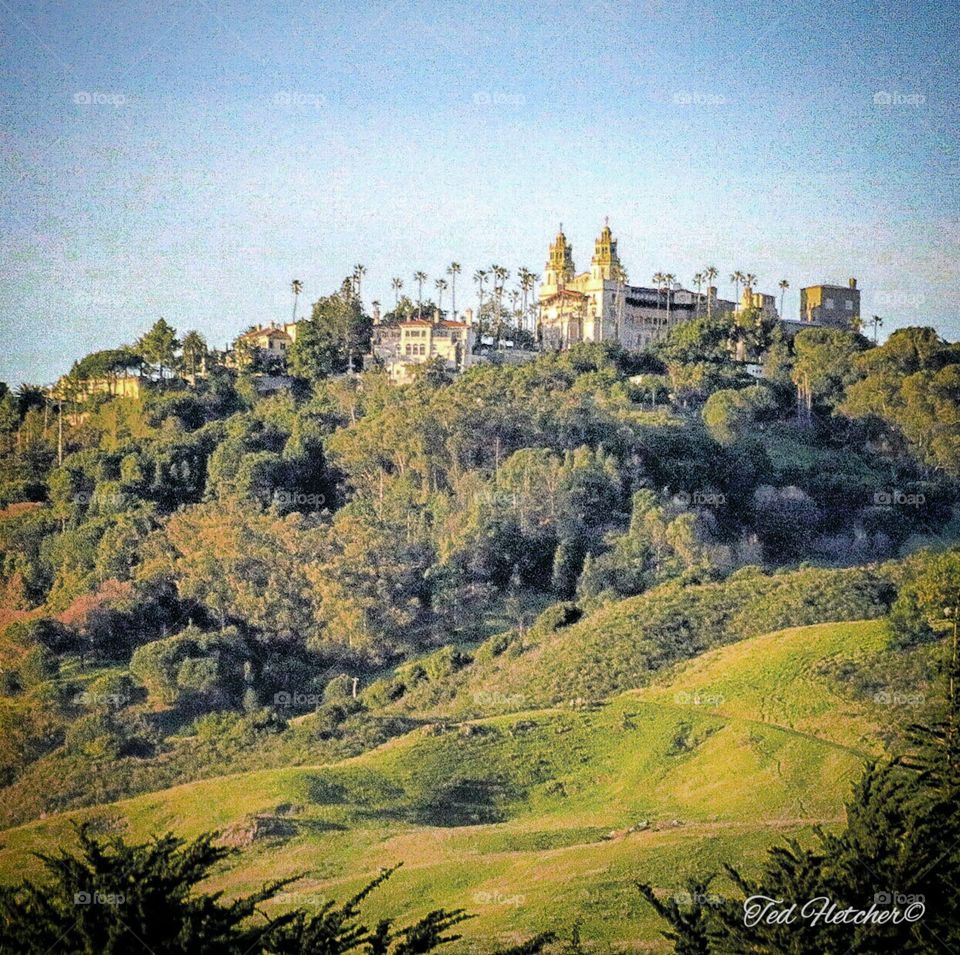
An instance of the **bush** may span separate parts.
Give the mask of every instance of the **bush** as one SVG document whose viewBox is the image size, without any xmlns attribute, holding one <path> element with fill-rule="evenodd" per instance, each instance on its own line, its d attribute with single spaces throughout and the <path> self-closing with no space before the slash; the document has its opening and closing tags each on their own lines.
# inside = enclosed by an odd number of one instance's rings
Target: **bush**
<svg viewBox="0 0 960 955">
<path fill-rule="evenodd" d="M 467 654 L 463 653 L 451 644 L 440 649 L 423 660 L 422 664 L 427 680 L 431 682 L 438 682 L 452 675 L 471 662 L 471 657 Z"/>
</svg>

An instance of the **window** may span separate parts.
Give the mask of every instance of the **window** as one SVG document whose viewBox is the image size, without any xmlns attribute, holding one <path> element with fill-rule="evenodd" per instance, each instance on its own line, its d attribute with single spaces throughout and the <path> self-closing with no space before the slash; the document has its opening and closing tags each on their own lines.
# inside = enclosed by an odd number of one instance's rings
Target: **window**
<svg viewBox="0 0 960 955">
<path fill-rule="evenodd" d="M 834 300 L 831 298 L 825 298 L 824 305 L 826 309 L 830 310 L 834 309 Z"/>
<path fill-rule="evenodd" d="M 854 304 L 852 300 L 846 300 L 844 304 L 847 311 L 853 311 L 854 307 Z"/>
<path fill-rule="evenodd" d="M 412 354 L 412 347 L 409 343 L 405 347 L 405 354 L 409 356 L 410 355 Z"/>
</svg>

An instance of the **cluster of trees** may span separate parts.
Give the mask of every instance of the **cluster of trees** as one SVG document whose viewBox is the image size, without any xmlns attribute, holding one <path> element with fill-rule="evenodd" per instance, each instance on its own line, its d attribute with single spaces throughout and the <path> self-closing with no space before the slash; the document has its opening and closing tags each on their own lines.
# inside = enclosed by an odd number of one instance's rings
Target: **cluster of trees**
<svg viewBox="0 0 960 955">
<path fill-rule="evenodd" d="M 224 710 L 255 714 L 291 681 L 321 697 L 330 673 L 367 671 L 481 633 L 484 617 L 513 606 L 519 593 L 592 606 L 664 585 L 717 581 L 750 564 L 794 564 L 806 558 L 846 564 L 886 557 L 911 535 L 940 530 L 949 520 L 957 489 L 957 349 L 923 328 L 898 331 L 879 349 L 847 331 L 808 328 L 789 341 L 756 316 L 704 315 L 678 326 L 649 354 L 630 353 L 611 345 L 584 345 L 519 366 L 480 366 L 448 383 L 428 377 L 396 389 L 377 371 L 347 376 L 370 331 L 353 281 L 338 292 L 317 302 L 288 359 L 304 386 L 293 392 L 261 399 L 234 370 L 210 374 L 189 389 L 153 389 L 138 400 L 99 399 L 60 437 L 42 395 L 0 393 L 0 425 L 13 452 L 0 460 L 0 499 L 12 503 L 0 520 L 0 594 L 7 612 L 31 617 L 6 635 L 21 652 L 129 669 L 153 703 L 188 717 Z M 76 363 L 85 376 L 137 370 L 164 377 L 188 352 L 170 325 L 157 323 L 133 350 L 97 353 Z M 10 754 L 8 777 L 65 740 L 38 721 Z M 739 345 L 745 358 L 764 352 L 767 375 L 758 383 L 733 359 Z M 133 750 L 149 748 L 154 735 L 116 718 Z"/>
<path fill-rule="evenodd" d="M 40 855 L 48 878 L 40 884 L 25 879 L 19 886 L 0 888 L 0 952 L 4 955 L 45 955 L 53 950 L 72 955 L 123 955 L 139 947 L 159 955 L 343 955 L 424 955 L 462 937 L 452 930 L 471 916 L 463 910 L 434 910 L 407 926 L 398 926 L 390 918 L 368 925 L 360 913 L 363 902 L 397 870 L 388 868 L 343 904 L 331 899 L 314 912 L 298 908 L 270 916 L 259 906 L 276 897 L 297 878 L 265 884 L 259 891 L 229 902 L 198 887 L 232 851 L 216 843 L 212 834 L 187 842 L 169 833 L 146 843 L 130 844 L 119 838 L 97 836 L 89 825 L 78 828 L 78 851 Z M 553 933 L 543 933 L 522 944 L 498 951 L 495 955 L 536 955 L 554 940 Z"/>
</svg>

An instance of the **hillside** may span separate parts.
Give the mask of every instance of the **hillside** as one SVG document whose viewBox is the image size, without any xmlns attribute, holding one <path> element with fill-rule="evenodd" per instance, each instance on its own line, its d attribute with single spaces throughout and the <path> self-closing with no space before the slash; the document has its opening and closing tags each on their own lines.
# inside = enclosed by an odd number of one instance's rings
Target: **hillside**
<svg viewBox="0 0 960 955">
<path fill-rule="evenodd" d="M 479 916 L 466 924 L 461 951 L 484 951 L 483 937 L 568 926 L 577 911 L 586 938 L 615 941 L 638 950 L 667 950 L 656 941 L 658 926 L 631 886 L 638 877 L 663 887 L 678 887 L 686 872 L 718 869 L 722 858 L 748 863 L 782 836 L 838 820 L 852 781 L 898 714 L 897 709 L 851 689 L 851 674 L 896 669 L 909 674 L 908 655 L 888 650 L 885 624 L 867 621 L 804 627 L 758 636 L 710 652 L 661 675 L 648 686 L 592 706 L 546 708 L 458 723 L 437 722 L 355 758 L 324 766 L 279 769 L 204 780 L 102 807 L 49 818 L 3 833 L 0 872 L 7 881 L 36 868 L 27 852 L 70 843 L 69 822 L 98 817 L 104 826 L 141 839 L 170 828 L 186 836 L 216 827 L 243 852 L 214 884 L 230 893 L 294 873 L 308 874 L 280 902 L 313 906 L 328 893 L 342 896 L 384 865 L 402 860 L 406 865 L 370 905 L 388 914 L 464 905 Z"/>
</svg>

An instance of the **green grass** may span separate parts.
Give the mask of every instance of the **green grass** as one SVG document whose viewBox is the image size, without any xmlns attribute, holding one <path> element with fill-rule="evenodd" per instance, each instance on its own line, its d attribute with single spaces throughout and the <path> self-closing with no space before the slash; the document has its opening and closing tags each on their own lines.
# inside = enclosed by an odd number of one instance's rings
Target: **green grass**
<svg viewBox="0 0 960 955">
<path fill-rule="evenodd" d="M 458 725 L 435 723 L 352 759 L 325 766 L 285 768 L 198 781 L 103 807 L 52 817 L 2 833 L 0 876 L 9 881 L 38 867 L 28 852 L 71 843 L 70 820 L 103 816 L 129 837 L 140 839 L 170 829 L 184 835 L 241 826 L 255 814 L 284 816 L 286 834 L 255 841 L 211 882 L 229 894 L 251 890 L 265 880 L 306 873 L 279 904 L 316 905 L 323 896 L 344 897 L 385 865 L 405 862 L 397 876 L 365 904 L 370 915 L 414 916 L 436 906 L 465 907 L 479 916 L 465 924 L 461 952 L 489 950 L 491 936 L 503 939 L 549 927 L 567 928 L 580 915 L 585 938 L 666 951 L 657 938 L 659 926 L 632 886 L 637 878 L 665 888 L 679 887 L 688 872 L 718 871 L 725 860 L 750 867 L 769 845 L 819 824 L 835 824 L 867 754 L 878 751 L 884 723 L 896 715 L 848 691 L 836 677 L 836 664 L 866 665 L 892 656 L 882 622 L 862 622 L 796 628 L 725 646 L 661 674 L 651 685 L 588 708 L 555 707 L 492 717 Z"/>
</svg>

